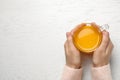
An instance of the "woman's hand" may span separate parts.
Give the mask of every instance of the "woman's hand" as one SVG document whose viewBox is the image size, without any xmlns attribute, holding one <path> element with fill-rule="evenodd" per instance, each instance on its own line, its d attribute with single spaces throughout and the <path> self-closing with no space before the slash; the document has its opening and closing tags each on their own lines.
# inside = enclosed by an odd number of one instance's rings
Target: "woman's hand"
<svg viewBox="0 0 120 80">
<path fill-rule="evenodd" d="M 66 65 L 72 68 L 74 68 L 79 69 L 81 66 L 81 55 L 78 49 L 77 50 L 73 43 L 72 38 L 71 32 L 67 32 L 66 35 L 67 39 L 64 45 L 65 51 L 66 61 Z"/>
<path fill-rule="evenodd" d="M 66 65 L 72 68 L 78 69 L 81 68 L 81 54 L 79 50 L 75 47 L 73 43 L 73 39 L 72 36 L 75 30 L 78 30 L 76 29 L 86 24 L 82 24 L 80 25 L 75 28 L 70 32 L 67 32 L 66 35 L 67 39 L 64 45 L 65 51 L 66 61 Z"/>
<path fill-rule="evenodd" d="M 108 64 L 110 60 L 112 49 L 113 49 L 113 45 L 110 39 L 109 35 L 110 34 L 106 31 L 101 32 L 103 33 L 103 38 L 100 46 L 98 46 L 100 47 L 96 49 L 93 54 L 93 65 L 94 67 L 98 67 L 103 66 Z"/>
</svg>

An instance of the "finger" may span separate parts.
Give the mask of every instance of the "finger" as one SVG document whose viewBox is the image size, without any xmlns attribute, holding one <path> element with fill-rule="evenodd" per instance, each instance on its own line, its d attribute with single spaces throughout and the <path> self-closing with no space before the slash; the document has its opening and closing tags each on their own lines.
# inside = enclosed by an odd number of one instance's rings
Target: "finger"
<svg viewBox="0 0 120 80">
<path fill-rule="evenodd" d="M 70 32 L 66 32 L 66 37 L 68 40 L 69 33 Z"/>
<path fill-rule="evenodd" d="M 94 22 L 92 22 L 91 25 L 97 28 L 101 27 Z"/>
<path fill-rule="evenodd" d="M 81 27 L 86 25 L 87 24 L 84 23 L 80 24 L 73 29 L 71 31 L 72 36 L 76 30 Z"/>
<path fill-rule="evenodd" d="M 91 25 L 94 26 L 99 26 L 94 22 L 92 22 Z"/>
<path fill-rule="evenodd" d="M 70 32 L 68 32 L 67 35 L 68 47 L 72 49 L 76 49 L 75 48 L 73 41 L 72 36 Z"/>
<path fill-rule="evenodd" d="M 113 43 L 110 41 L 112 40 L 110 40 L 106 50 L 107 55 L 111 55 L 113 47 Z"/>
<path fill-rule="evenodd" d="M 67 39 L 64 44 L 65 55 L 69 54 L 68 53 L 68 44 Z"/>
<path fill-rule="evenodd" d="M 108 45 L 110 40 L 109 37 L 109 33 L 106 31 L 101 32 L 103 33 L 103 38 L 101 44 L 99 48 L 101 50 L 106 51 L 106 49 Z"/>
<path fill-rule="evenodd" d="M 73 42 L 72 37 L 70 32 L 68 32 L 67 35 L 68 45 L 71 45 Z"/>
</svg>

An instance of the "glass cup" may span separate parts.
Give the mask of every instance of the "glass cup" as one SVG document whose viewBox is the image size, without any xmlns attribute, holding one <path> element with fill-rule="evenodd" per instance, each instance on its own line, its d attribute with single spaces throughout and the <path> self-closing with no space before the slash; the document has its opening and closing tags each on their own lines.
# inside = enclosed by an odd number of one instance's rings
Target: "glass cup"
<svg viewBox="0 0 120 80">
<path fill-rule="evenodd" d="M 85 53 L 91 54 L 90 53 L 94 51 L 95 51 L 95 49 L 99 47 L 101 43 L 102 39 L 102 31 L 107 29 L 110 27 L 106 24 L 105 24 L 101 26 L 96 25 L 92 23 L 85 23 L 85 25 L 81 26 L 82 25 L 77 26 L 80 27 L 74 31 L 73 36 L 73 42 L 76 47 L 76 48 Z"/>
</svg>

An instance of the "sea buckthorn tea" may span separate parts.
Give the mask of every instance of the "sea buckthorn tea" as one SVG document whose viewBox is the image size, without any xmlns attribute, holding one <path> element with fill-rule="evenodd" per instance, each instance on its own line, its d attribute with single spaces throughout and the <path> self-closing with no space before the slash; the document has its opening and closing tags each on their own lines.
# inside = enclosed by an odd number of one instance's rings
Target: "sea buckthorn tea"
<svg viewBox="0 0 120 80">
<path fill-rule="evenodd" d="M 102 37 L 102 33 L 100 29 L 96 24 L 96 26 L 89 23 L 85 23 L 87 24 L 85 26 L 81 26 L 74 32 L 73 36 L 73 40 L 74 44 L 76 47 L 77 48 L 81 51 L 86 53 L 90 53 L 94 51 L 98 46 L 99 48 L 100 43 L 101 45 Z"/>
</svg>

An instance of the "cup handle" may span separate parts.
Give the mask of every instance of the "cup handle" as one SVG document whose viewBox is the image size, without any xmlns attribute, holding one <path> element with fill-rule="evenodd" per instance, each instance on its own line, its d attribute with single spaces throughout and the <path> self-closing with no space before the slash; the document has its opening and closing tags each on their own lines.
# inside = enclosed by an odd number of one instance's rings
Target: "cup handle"
<svg viewBox="0 0 120 80">
<path fill-rule="evenodd" d="M 108 24 L 104 24 L 100 26 L 101 31 L 106 30 L 110 29 L 109 28 L 109 25 Z"/>
</svg>

